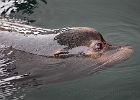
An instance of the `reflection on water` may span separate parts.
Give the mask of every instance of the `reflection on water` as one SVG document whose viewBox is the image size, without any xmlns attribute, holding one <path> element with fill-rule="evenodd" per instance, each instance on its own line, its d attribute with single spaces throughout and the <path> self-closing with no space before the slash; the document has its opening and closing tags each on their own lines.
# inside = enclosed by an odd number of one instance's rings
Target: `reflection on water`
<svg viewBox="0 0 140 100">
<path fill-rule="evenodd" d="M 6 46 L 2 45 L 0 45 L 0 99 L 5 100 L 16 100 L 23 99 L 25 95 L 25 93 L 24 92 L 26 87 L 30 85 L 29 84 L 25 84 L 19 85 L 14 81 L 21 79 L 22 79 L 29 76 L 27 75 L 29 74 L 20 74 L 16 71 L 13 73 L 11 73 L 21 65 L 18 66 L 14 65 L 13 66 L 14 62 L 18 59 L 13 59 L 13 57 L 11 57 L 13 53 L 13 49 L 12 51 L 11 47 Z M 32 87 L 33 85 L 36 86 L 41 85 L 37 83 L 32 83 Z M 36 82 L 36 80 L 35 80 L 32 82 Z"/>
<path fill-rule="evenodd" d="M 87 26 L 95 28 L 99 30 L 103 35 L 106 39 L 116 44 L 120 44 L 129 45 L 133 46 L 135 50 L 135 54 L 130 60 L 125 63 L 118 65 L 92 77 L 89 77 L 85 79 L 72 82 L 68 83 L 64 83 L 48 87 L 49 86 L 43 86 L 39 88 L 35 88 L 31 89 L 27 87 L 28 88 L 23 88 L 19 86 L 10 80 L 22 78 L 25 75 L 19 75 L 15 73 L 15 76 L 7 77 L 9 75 L 9 71 L 13 70 L 15 68 L 8 66 L 14 62 L 14 60 L 8 57 L 13 51 L 6 50 L 4 46 L 0 46 L 0 99 L 5 100 L 16 100 L 20 99 L 33 100 L 39 100 L 37 99 L 43 100 L 47 99 L 51 100 L 55 100 L 59 98 L 63 100 L 83 100 L 87 99 L 104 100 L 131 100 L 135 99 L 139 100 L 140 96 L 140 87 L 139 83 L 140 75 L 139 73 L 140 69 L 139 65 L 140 65 L 139 59 L 140 55 L 139 51 L 140 51 L 139 47 L 140 17 L 139 8 L 140 10 L 139 1 L 140 0 L 136 0 L 134 3 L 132 0 L 119 1 L 121 0 L 116 1 L 108 0 L 105 1 L 101 0 L 68 0 L 57 0 L 59 1 L 51 0 L 0 0 L 0 14 L 11 15 L 16 17 L 21 16 L 20 18 L 24 17 L 28 18 L 37 25 L 41 27 L 52 28 L 61 28 L 71 26 Z M 106 91 L 115 91 L 114 94 L 104 94 L 104 92 L 111 93 Z M 123 91 L 128 94 L 122 94 Z"/>
<path fill-rule="evenodd" d="M 24 94 L 18 95 L 20 92 L 21 91 L 23 91 L 23 89 L 19 87 L 16 87 L 16 85 L 14 83 L 10 82 L 12 80 L 18 78 L 16 79 L 20 78 L 20 76 L 16 76 L 15 78 L 15 76 L 11 77 L 7 77 L 9 76 L 9 73 L 7 72 L 11 71 L 11 69 L 7 69 L 7 66 L 13 63 L 13 61 L 12 61 L 8 58 L 8 54 L 9 55 L 13 52 L 11 51 L 7 51 L 6 48 L 8 47 L 1 45 L 0 46 L 0 99 L 3 100 L 14 100 L 12 99 L 16 100 L 20 98 L 23 98 L 24 96 Z"/>
</svg>

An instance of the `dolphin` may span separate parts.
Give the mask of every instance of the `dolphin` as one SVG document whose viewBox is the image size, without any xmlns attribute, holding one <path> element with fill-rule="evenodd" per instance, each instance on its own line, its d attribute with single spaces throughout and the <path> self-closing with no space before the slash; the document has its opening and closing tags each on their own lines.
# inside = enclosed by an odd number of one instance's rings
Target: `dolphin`
<svg viewBox="0 0 140 100">
<path fill-rule="evenodd" d="M 82 78 L 89 76 L 120 63 L 124 62 L 126 60 L 134 53 L 134 49 L 130 46 L 126 46 L 114 45 L 106 41 L 100 33 L 95 29 L 87 27 L 70 27 L 59 29 L 47 29 L 33 26 L 17 21 L 10 19 L 0 19 L 0 53 L 2 56 L 0 57 L 1 61 L 4 59 L 3 64 L 5 64 L 4 68 L 7 73 L 5 77 L 0 78 L 0 82 L 11 81 L 15 82 L 21 85 L 44 84 L 54 84 L 62 82 L 70 81 Z"/>
</svg>

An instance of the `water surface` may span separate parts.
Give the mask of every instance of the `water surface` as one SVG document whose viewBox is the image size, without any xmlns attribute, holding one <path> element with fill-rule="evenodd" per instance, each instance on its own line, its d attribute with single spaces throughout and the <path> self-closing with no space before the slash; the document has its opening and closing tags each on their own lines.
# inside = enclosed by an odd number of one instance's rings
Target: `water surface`
<svg viewBox="0 0 140 100">
<path fill-rule="evenodd" d="M 69 27 L 82 26 L 91 27 L 97 29 L 103 36 L 107 40 L 111 43 L 123 45 L 131 45 L 135 49 L 135 53 L 130 59 L 123 63 L 117 65 L 92 76 L 86 78 L 68 82 L 52 85 L 41 85 L 37 86 L 29 87 L 23 89 L 15 87 L 10 88 L 7 82 L 3 84 L 8 87 L 4 92 L 0 91 L 0 97 L 4 100 L 16 100 L 20 99 L 27 100 L 94 100 L 139 100 L 140 98 L 140 72 L 139 74 L 140 68 L 140 63 L 139 59 L 140 55 L 139 41 L 140 35 L 139 36 L 140 28 L 140 5 L 139 7 L 140 1 L 138 0 L 122 0 L 124 1 L 119 0 L 115 1 L 111 0 L 56 0 L 47 0 L 47 2 L 42 2 L 46 0 L 36 0 L 37 3 L 33 3 L 37 7 L 30 9 L 34 12 L 26 12 L 25 8 L 20 9 L 14 16 L 22 18 L 26 17 L 28 19 L 33 21 L 32 25 L 47 28 L 58 28 Z"/>
</svg>

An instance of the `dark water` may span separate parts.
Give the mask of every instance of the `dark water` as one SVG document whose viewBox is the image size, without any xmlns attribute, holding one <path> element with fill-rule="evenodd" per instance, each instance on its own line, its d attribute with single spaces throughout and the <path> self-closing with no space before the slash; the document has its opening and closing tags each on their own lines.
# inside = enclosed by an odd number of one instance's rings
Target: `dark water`
<svg viewBox="0 0 140 100">
<path fill-rule="evenodd" d="M 12 91 L 8 90 L 4 92 L 1 91 L 0 96 L 2 100 L 16 100 L 20 99 L 27 100 L 94 100 L 139 100 L 140 98 L 140 72 L 139 74 L 140 68 L 140 63 L 139 59 L 140 55 L 139 50 L 140 52 L 139 43 L 140 34 L 139 36 L 140 28 L 140 0 L 122 0 L 124 1 L 118 0 L 115 1 L 111 0 L 53 0 L 47 0 L 47 2 L 44 0 L 37 0 L 35 3 L 29 2 L 35 5 L 35 7 L 27 9 L 23 7 L 19 6 L 21 7 L 18 11 L 15 16 L 23 18 L 26 17 L 33 22 L 32 24 L 36 26 L 47 28 L 60 28 L 67 27 L 82 26 L 91 27 L 96 29 L 101 32 L 104 38 L 110 42 L 115 44 L 126 45 L 131 45 L 135 49 L 135 53 L 130 59 L 125 62 L 103 71 L 99 73 L 92 76 L 74 81 L 68 82 L 52 85 L 43 85 L 31 87 L 28 87 L 24 89 L 17 88 Z"/>
</svg>

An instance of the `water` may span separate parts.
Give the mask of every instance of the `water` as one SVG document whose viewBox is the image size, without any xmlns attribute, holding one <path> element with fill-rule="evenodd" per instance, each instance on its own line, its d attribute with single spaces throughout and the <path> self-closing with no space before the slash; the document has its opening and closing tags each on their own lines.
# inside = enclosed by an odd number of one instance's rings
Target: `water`
<svg viewBox="0 0 140 100">
<path fill-rule="evenodd" d="M 22 18 L 26 17 L 30 20 L 34 22 L 32 25 L 47 28 L 58 28 L 69 27 L 82 26 L 91 27 L 97 29 L 103 36 L 107 40 L 111 43 L 123 45 L 131 45 L 135 49 L 135 53 L 130 59 L 123 63 L 114 66 L 114 67 L 110 68 L 92 76 L 86 78 L 68 82 L 61 83 L 53 85 L 41 85 L 37 86 L 29 87 L 23 89 L 15 87 L 9 86 L 8 83 L 4 83 L 7 88 L 4 92 L 0 91 L 0 96 L 8 100 L 16 100 L 20 99 L 27 100 L 94 100 L 139 100 L 140 98 L 140 72 L 139 74 L 140 68 L 140 63 L 139 59 L 140 55 L 139 41 L 140 35 L 139 36 L 140 28 L 140 5 L 139 7 L 140 1 L 138 0 L 122 0 L 124 1 L 119 0 L 115 1 L 111 0 L 59 0 L 47 0 L 47 5 L 44 1 L 46 0 L 37 0 L 35 4 L 35 8 L 29 9 L 34 12 L 28 13 L 24 8 L 20 9 L 18 13 L 17 12 L 15 16 Z"/>
</svg>

